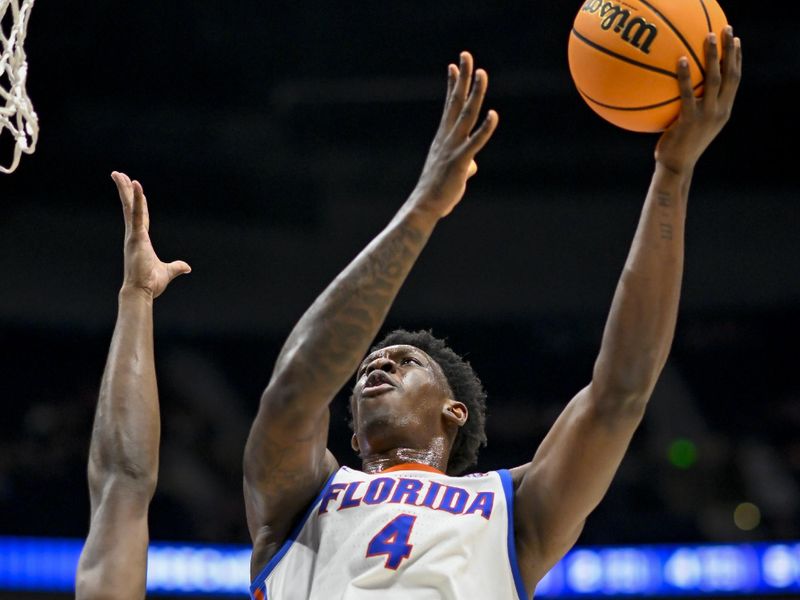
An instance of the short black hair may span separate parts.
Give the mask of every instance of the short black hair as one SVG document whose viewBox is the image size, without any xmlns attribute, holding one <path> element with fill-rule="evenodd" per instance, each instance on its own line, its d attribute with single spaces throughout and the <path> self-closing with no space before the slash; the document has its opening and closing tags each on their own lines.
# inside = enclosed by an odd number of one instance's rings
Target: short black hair
<svg viewBox="0 0 800 600">
<path fill-rule="evenodd" d="M 445 340 L 435 337 L 430 330 L 408 331 L 404 329 L 396 329 L 388 334 L 370 349 L 370 353 L 389 346 L 400 345 L 408 345 L 420 349 L 433 359 L 440 367 L 456 400 L 465 404 L 468 410 L 468 419 L 459 429 L 453 444 L 448 462 L 447 475 L 457 475 L 462 473 L 469 467 L 477 463 L 479 448 L 487 444 L 485 429 L 487 395 L 480 381 L 469 362 L 446 345 Z"/>
</svg>

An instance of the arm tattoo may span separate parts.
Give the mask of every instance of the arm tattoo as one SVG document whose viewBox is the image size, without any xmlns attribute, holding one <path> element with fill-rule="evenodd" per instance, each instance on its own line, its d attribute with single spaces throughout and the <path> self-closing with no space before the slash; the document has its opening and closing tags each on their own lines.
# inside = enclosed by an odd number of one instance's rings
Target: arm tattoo
<svg viewBox="0 0 800 600">
<path fill-rule="evenodd" d="M 669 209 L 672 205 L 672 196 L 668 191 L 662 190 L 657 191 L 657 201 L 658 205 L 661 209 L 661 216 L 666 221 L 659 224 L 660 239 L 665 240 L 673 240 L 673 226 L 668 221 L 671 216 L 671 212 Z"/>
<path fill-rule="evenodd" d="M 401 222 L 380 236 L 365 249 L 323 293 L 300 321 L 287 342 L 286 347 L 292 348 L 294 339 L 305 340 L 292 359 L 311 366 L 308 371 L 309 383 L 339 389 L 351 374 L 371 340 L 377 333 L 401 285 L 427 241 L 426 233 L 406 222 Z M 279 359 L 279 368 L 284 360 L 282 355 Z"/>
</svg>

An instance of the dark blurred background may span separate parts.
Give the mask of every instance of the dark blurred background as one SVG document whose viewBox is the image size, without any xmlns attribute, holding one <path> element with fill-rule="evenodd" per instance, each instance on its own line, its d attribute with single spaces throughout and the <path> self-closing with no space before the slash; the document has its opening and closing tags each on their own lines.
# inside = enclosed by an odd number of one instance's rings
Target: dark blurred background
<svg viewBox="0 0 800 600">
<path fill-rule="evenodd" d="M 245 436 L 281 344 L 304 310 L 347 262 L 379 231 L 413 188 L 437 124 L 444 96 L 446 65 L 467 48 L 491 77 L 486 105 L 501 113 L 500 129 L 479 158 L 480 171 L 457 210 L 441 224 L 391 311 L 385 327 L 430 328 L 471 361 L 489 392 L 488 445 L 481 454 L 479 471 L 526 463 L 565 403 L 589 381 L 607 312 L 650 178 L 657 135 L 627 132 L 602 121 L 583 103 L 571 82 L 566 59 L 568 32 L 581 2 L 226 2 L 203 0 L 139 3 L 108 0 L 84 3 L 40 2 L 34 8 L 28 33 L 29 91 L 40 119 L 39 148 L 0 182 L 0 378 L 0 534 L 85 537 L 89 524 L 85 468 L 93 411 L 116 312 L 116 294 L 122 275 L 122 216 L 110 172 L 118 169 L 143 182 L 150 204 L 153 242 L 163 260 L 186 259 L 194 269 L 156 301 L 156 351 L 163 417 L 161 475 L 150 517 L 153 539 L 248 543 L 241 493 L 241 457 Z M 800 385 L 797 376 L 800 298 L 795 88 L 800 81 L 800 46 L 789 4 L 781 15 L 753 3 L 722 3 L 744 46 L 744 75 L 733 117 L 697 166 L 690 200 L 683 299 L 673 350 L 645 420 L 606 498 L 590 519 L 579 544 L 609 544 L 793 539 L 800 536 Z M 346 425 L 345 390 L 334 406 L 330 445 L 342 463 L 356 466 Z"/>
</svg>

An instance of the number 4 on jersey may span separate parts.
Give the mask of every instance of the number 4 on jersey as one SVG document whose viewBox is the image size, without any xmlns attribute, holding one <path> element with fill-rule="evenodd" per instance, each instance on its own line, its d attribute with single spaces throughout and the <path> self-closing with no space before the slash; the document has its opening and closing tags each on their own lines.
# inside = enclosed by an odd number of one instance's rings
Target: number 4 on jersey
<svg viewBox="0 0 800 600">
<path fill-rule="evenodd" d="M 385 568 L 396 570 L 404 559 L 408 558 L 413 547 L 408 541 L 417 516 L 401 514 L 390 522 L 373 537 L 368 546 L 366 557 L 387 555 Z"/>
</svg>

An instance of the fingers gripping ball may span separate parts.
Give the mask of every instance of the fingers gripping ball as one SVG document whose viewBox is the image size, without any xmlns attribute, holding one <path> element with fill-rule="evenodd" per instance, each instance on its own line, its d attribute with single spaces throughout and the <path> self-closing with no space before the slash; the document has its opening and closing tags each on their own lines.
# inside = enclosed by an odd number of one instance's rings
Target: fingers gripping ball
<svg viewBox="0 0 800 600">
<path fill-rule="evenodd" d="M 605 120 L 624 129 L 642 132 L 664 131 L 679 114 L 680 100 L 677 72 L 678 59 L 682 56 L 688 57 L 692 85 L 698 97 L 702 95 L 705 72 L 704 44 L 709 32 L 714 32 L 720 40 L 728 21 L 716 0 L 585 0 L 574 21 L 568 44 L 569 69 L 578 91 L 589 106 Z"/>
</svg>

